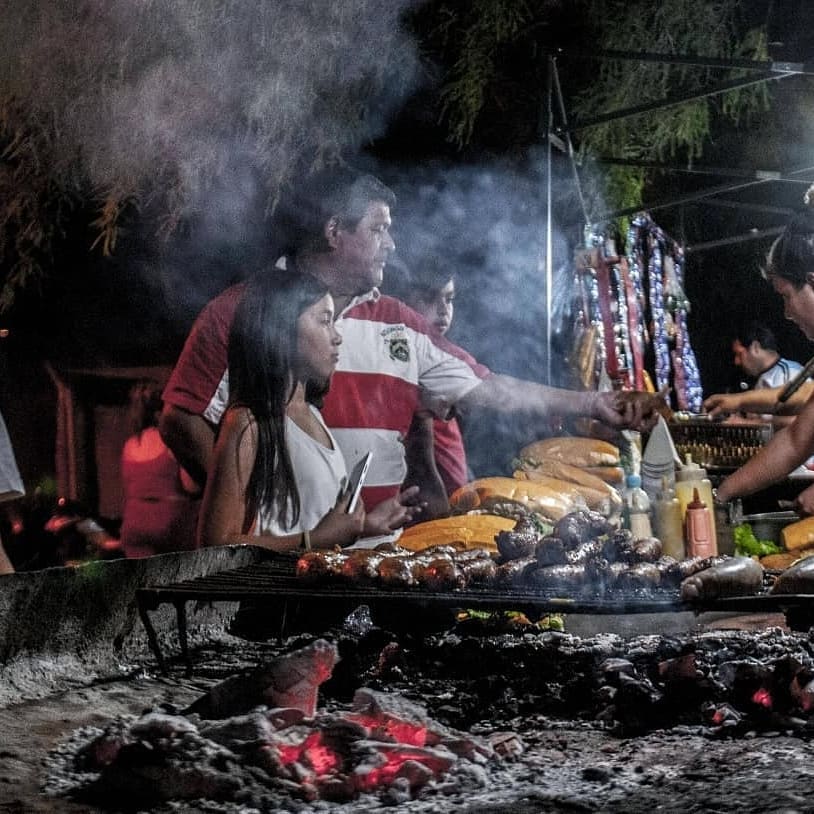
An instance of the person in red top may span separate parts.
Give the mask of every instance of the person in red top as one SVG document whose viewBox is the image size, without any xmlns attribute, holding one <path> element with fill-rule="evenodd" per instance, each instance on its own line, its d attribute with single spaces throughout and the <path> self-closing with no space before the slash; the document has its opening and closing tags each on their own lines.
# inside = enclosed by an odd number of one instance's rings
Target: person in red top
<svg viewBox="0 0 814 814">
<path fill-rule="evenodd" d="M 200 487 L 182 467 L 160 437 L 157 426 L 162 406 L 160 385 L 150 380 L 143 380 L 134 384 L 130 392 L 129 409 L 132 433 L 125 443 L 121 454 L 121 474 L 124 498 L 120 540 L 125 556 L 129 558 L 145 557 L 155 554 L 195 548 L 197 519 L 200 502 Z"/>
<path fill-rule="evenodd" d="M 434 417 L 431 413 L 416 415 L 407 440 L 408 457 L 411 473 L 418 465 L 414 451 L 418 449 L 418 460 L 422 461 L 429 457 L 421 450 L 426 443 L 432 444 L 431 456 L 448 496 L 471 479 L 460 425 L 453 408 L 452 414 L 447 418 Z M 445 336 L 450 328 L 454 315 L 454 302 L 456 294 L 456 279 L 448 264 L 433 258 L 425 258 L 397 278 L 397 287 L 393 292 L 427 320 L 431 332 L 439 336 Z"/>
<path fill-rule="evenodd" d="M 453 404 L 464 410 L 470 406 L 536 415 L 584 415 L 599 419 L 614 427 L 645 429 L 656 422 L 656 400 L 650 395 L 567 391 L 491 372 L 465 351 L 439 336 L 432 336 L 424 319 L 401 301 L 379 294 L 385 264 L 396 246 L 390 234 L 393 192 L 377 179 L 346 168 L 333 168 L 312 178 L 304 187 L 291 219 L 294 228 L 286 263 L 325 282 L 335 301 L 338 329 L 343 337 L 338 365 L 321 412 L 350 465 L 370 450 L 373 457 L 363 498 L 368 511 L 385 499 L 398 499 L 406 472 L 404 442 L 417 409 L 429 409 L 439 416 L 446 416 Z M 216 428 L 226 407 L 228 391 L 227 332 L 222 328 L 231 321 L 239 291 L 231 290 L 207 306 L 194 325 L 164 393 L 165 404 L 160 425 L 162 437 L 189 472 L 205 473 L 211 458 Z"/>
</svg>

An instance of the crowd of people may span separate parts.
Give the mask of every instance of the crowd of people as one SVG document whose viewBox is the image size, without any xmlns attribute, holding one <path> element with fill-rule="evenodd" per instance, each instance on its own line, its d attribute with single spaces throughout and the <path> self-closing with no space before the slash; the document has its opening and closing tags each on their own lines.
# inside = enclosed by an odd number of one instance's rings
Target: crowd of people
<svg viewBox="0 0 814 814">
<path fill-rule="evenodd" d="M 395 247 L 390 231 L 395 195 L 377 178 L 345 168 L 335 168 L 311 177 L 295 197 L 284 261 L 286 273 L 315 278 L 331 297 L 334 311 L 332 324 L 342 337 L 332 375 L 302 380 L 303 401 L 318 401 L 325 424 L 346 462 L 351 464 L 370 451 L 373 457 L 364 493 L 363 533 L 399 532 L 400 527 L 447 492 L 439 475 L 405 489 L 408 467 L 405 443 L 416 420 L 430 415 L 448 421 L 453 407 L 464 412 L 471 406 L 484 406 L 500 412 L 521 412 L 545 421 L 551 412 L 565 416 L 590 416 L 616 428 L 649 428 L 657 418 L 657 397 L 647 394 L 563 390 L 491 372 L 401 300 L 381 293 L 385 266 Z M 217 297 L 199 314 L 164 392 L 164 406 L 160 427 L 163 439 L 187 469 L 207 479 L 199 543 L 209 545 L 232 542 L 248 531 L 258 544 L 291 546 L 298 529 L 292 520 L 274 531 L 257 520 L 257 499 L 268 492 L 237 488 L 234 476 L 248 484 L 275 471 L 260 455 L 261 445 L 252 441 L 240 446 L 242 472 L 220 477 L 225 443 L 215 443 L 224 414 L 247 398 L 232 387 L 232 354 L 248 344 L 241 335 L 249 298 L 272 295 L 282 277 L 278 268 L 260 272 L 261 283 L 239 284 Z M 315 431 L 312 440 L 322 437 L 316 412 L 305 413 L 296 384 L 309 366 L 300 347 L 282 368 L 291 409 L 305 415 Z M 246 504 L 240 528 L 219 524 L 211 507 L 234 504 L 235 494 L 223 495 L 222 490 L 235 492 Z M 232 414 L 238 427 L 227 426 L 227 437 L 256 432 L 253 408 Z M 286 493 L 301 505 L 311 505 L 316 495 L 292 489 Z M 275 447 L 278 455 L 291 452 L 291 424 L 288 433 Z M 322 538 L 319 524 L 301 535 L 300 545 L 308 546 L 310 534 Z M 434 458 L 423 461 L 423 472 L 439 472 Z M 433 454 L 431 443 L 413 446 Z"/>
<path fill-rule="evenodd" d="M 284 251 L 275 264 L 218 295 L 198 316 L 163 393 L 155 381 L 137 381 L 130 394 L 131 433 L 120 455 L 124 499 L 119 546 L 127 558 L 222 544 L 249 543 L 281 551 L 348 545 L 364 537 L 396 538 L 404 524 L 449 511 L 448 495 L 471 479 L 459 421 L 473 406 L 536 417 L 544 425 L 550 414 L 596 418 L 611 428 L 649 429 L 657 418 L 658 395 L 565 390 L 494 373 L 446 338 L 455 314 L 456 274 L 437 258 L 422 258 L 409 268 L 401 267 L 382 293 L 385 266 L 396 246 L 390 232 L 395 196 L 379 179 L 342 166 L 313 175 L 298 189 L 286 208 Z M 771 418 L 781 429 L 755 457 L 720 484 L 716 498 L 722 502 L 750 494 L 778 481 L 814 454 L 814 382 L 808 381 L 783 405 L 776 400 L 781 389 L 802 367 L 781 357 L 774 335 L 764 324 L 752 323 L 731 343 L 735 365 L 755 382 L 749 391 L 708 396 L 704 406 L 711 415 Z M 806 211 L 793 219 L 770 249 L 764 273 L 784 303 L 785 315 L 814 340 L 814 213 Z M 0 416 L 0 501 L 21 496 L 24 491 L 6 429 Z M 360 503 L 349 510 L 348 469 L 369 451 L 373 459 Z M 797 498 L 800 513 L 814 514 L 814 485 Z M 14 570 L 0 543 L 0 574 Z"/>
</svg>

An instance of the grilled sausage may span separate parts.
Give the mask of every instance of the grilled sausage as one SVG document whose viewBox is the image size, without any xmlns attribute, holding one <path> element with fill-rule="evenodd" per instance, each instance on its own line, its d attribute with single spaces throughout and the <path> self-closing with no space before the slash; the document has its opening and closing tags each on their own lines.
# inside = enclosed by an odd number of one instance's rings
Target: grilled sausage
<svg viewBox="0 0 814 814">
<path fill-rule="evenodd" d="M 725 561 L 700 571 L 685 579 L 681 584 L 681 598 L 688 601 L 732 596 L 753 595 L 761 589 L 763 582 L 763 568 L 759 563 L 748 557 L 727 557 Z"/>
<path fill-rule="evenodd" d="M 814 594 L 814 557 L 807 557 L 800 560 L 781 573 L 771 589 L 771 594 Z"/>
</svg>

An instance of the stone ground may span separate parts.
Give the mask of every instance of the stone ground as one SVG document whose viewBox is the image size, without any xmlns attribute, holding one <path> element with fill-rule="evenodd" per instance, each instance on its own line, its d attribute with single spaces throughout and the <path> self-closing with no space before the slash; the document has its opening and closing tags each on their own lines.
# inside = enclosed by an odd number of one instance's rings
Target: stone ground
<svg viewBox="0 0 814 814">
<path fill-rule="evenodd" d="M 526 749 L 519 757 L 486 767 L 486 774 L 475 774 L 464 783 L 445 785 L 407 803 L 388 805 L 370 797 L 345 805 L 289 803 L 279 811 L 394 812 L 463 812 L 470 814 L 493 812 L 677 812 L 814 812 L 814 748 L 809 740 L 783 731 L 751 732 L 738 739 L 705 738 L 697 728 L 676 728 L 622 740 L 585 722 L 557 720 L 535 715 L 499 722 L 500 731 L 519 731 Z M 196 676 L 185 678 L 181 664 L 172 664 L 169 677 L 157 676 L 152 664 L 136 665 L 109 679 L 82 686 L 80 680 L 44 698 L 0 709 L 0 812 L 7 814 L 88 813 L 122 809 L 100 809 L 43 793 L 43 785 L 55 760 L 51 752 L 75 730 L 88 726 L 100 726 L 119 715 L 136 714 L 164 702 L 184 707 L 220 679 L 274 651 L 274 646 L 225 637 L 213 647 L 196 652 Z M 251 808 L 200 802 L 153 810 L 186 814 L 251 814 Z M 489 711 L 473 732 L 489 735 Z"/>
</svg>

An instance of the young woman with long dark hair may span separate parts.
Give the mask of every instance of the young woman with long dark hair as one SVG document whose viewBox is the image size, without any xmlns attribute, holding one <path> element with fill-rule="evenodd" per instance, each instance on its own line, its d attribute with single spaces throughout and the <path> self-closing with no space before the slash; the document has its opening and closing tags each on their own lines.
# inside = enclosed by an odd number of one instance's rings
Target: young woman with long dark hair
<svg viewBox="0 0 814 814">
<path fill-rule="evenodd" d="M 334 302 L 326 286 L 309 275 L 275 270 L 261 273 L 249 282 L 236 312 L 229 339 L 228 361 L 230 404 L 220 428 L 204 496 L 199 527 L 199 540 L 202 545 L 249 543 L 281 551 L 352 544 L 359 536 L 383 534 L 409 520 L 416 510 L 395 498 L 383 503 L 367 516 L 361 502 L 348 514 L 345 487 L 348 466 L 317 408 L 306 399 L 307 382 L 328 382 L 336 366 L 341 338 L 334 324 Z"/>
</svg>

